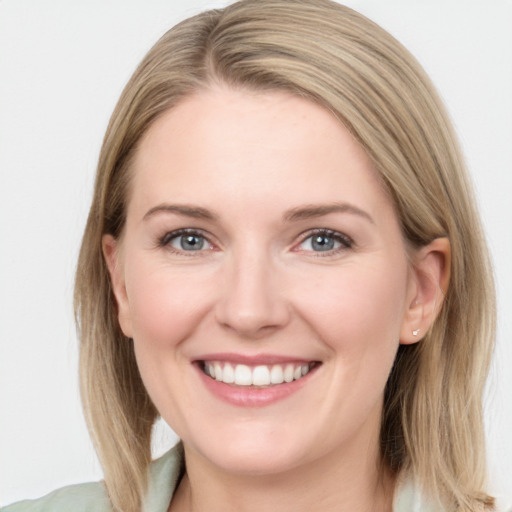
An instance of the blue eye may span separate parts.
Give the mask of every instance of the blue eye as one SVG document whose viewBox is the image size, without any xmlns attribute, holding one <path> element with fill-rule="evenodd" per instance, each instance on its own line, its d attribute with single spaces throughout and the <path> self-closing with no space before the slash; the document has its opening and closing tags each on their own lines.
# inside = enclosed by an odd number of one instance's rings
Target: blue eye
<svg viewBox="0 0 512 512">
<path fill-rule="evenodd" d="M 198 251 L 202 249 L 205 245 L 205 241 L 204 237 L 194 234 L 187 234 L 185 235 L 181 235 L 176 237 L 172 240 L 170 245 L 175 248 L 187 251 Z"/>
<path fill-rule="evenodd" d="M 163 247 L 168 247 L 179 252 L 186 252 L 201 251 L 207 249 L 211 249 L 211 245 L 205 237 L 196 231 L 193 230 L 184 229 L 168 233 L 159 240 L 159 245 Z"/>
<path fill-rule="evenodd" d="M 346 249 L 351 247 L 352 243 L 351 239 L 344 235 L 328 230 L 319 230 L 303 240 L 299 246 L 300 249 L 304 251 L 321 252 L 336 252 L 341 249 Z"/>
</svg>

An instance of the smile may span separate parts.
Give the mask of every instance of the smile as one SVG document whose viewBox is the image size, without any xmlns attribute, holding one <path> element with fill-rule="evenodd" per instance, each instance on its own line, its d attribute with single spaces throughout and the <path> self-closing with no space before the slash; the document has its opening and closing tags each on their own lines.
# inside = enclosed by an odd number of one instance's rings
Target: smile
<svg viewBox="0 0 512 512">
<path fill-rule="evenodd" d="M 202 369 L 205 374 L 217 381 L 236 386 L 255 386 L 259 387 L 266 386 L 275 386 L 299 380 L 306 376 L 316 364 L 315 362 L 305 363 L 293 363 L 266 365 L 257 365 L 253 366 L 242 364 L 232 364 L 228 362 L 216 361 L 204 361 L 202 365 Z"/>
</svg>

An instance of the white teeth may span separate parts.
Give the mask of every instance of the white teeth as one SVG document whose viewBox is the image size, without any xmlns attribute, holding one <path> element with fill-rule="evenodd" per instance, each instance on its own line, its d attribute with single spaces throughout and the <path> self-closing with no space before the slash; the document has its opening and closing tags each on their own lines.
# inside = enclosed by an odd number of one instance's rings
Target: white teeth
<svg viewBox="0 0 512 512">
<path fill-rule="evenodd" d="M 271 366 L 265 365 L 260 365 L 252 367 L 247 365 L 239 364 L 234 367 L 231 363 L 216 361 L 204 363 L 204 372 L 212 378 L 218 381 L 239 386 L 263 386 L 278 385 L 284 382 L 288 383 L 301 378 L 309 373 L 310 369 L 310 364 L 297 364 L 289 363 L 285 365 L 277 364 Z"/>
<path fill-rule="evenodd" d="M 284 381 L 288 383 L 293 381 L 294 375 L 294 366 L 291 364 L 287 364 L 284 370 Z"/>
<path fill-rule="evenodd" d="M 284 382 L 283 369 L 280 365 L 274 365 L 271 370 L 270 373 L 270 380 L 272 384 L 280 384 Z"/>
<path fill-rule="evenodd" d="M 235 373 L 233 367 L 228 363 L 224 365 L 222 382 L 230 384 L 235 382 Z"/>
<path fill-rule="evenodd" d="M 245 365 L 236 365 L 234 377 L 235 377 L 234 383 L 237 385 L 248 386 L 252 385 L 252 373 L 250 367 Z"/>
<path fill-rule="evenodd" d="M 214 376 L 216 380 L 221 381 L 223 380 L 223 370 L 220 364 L 221 363 L 216 362 L 215 364 L 214 362 Z"/>
<path fill-rule="evenodd" d="M 270 378 L 270 374 L 269 370 L 267 366 L 258 366 L 253 369 L 252 381 L 253 385 L 257 386 L 261 386 L 270 385 L 271 381 Z"/>
</svg>

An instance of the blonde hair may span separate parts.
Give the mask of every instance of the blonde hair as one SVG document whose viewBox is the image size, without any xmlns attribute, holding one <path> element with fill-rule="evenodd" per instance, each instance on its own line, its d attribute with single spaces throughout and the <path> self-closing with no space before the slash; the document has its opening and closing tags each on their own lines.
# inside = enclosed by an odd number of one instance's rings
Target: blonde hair
<svg viewBox="0 0 512 512">
<path fill-rule="evenodd" d="M 400 348 L 386 388 L 381 434 L 382 458 L 391 471 L 410 470 L 426 493 L 438 499 L 449 510 L 468 511 L 491 510 L 494 502 L 485 492 L 486 467 L 482 411 L 482 395 L 494 341 L 495 309 L 491 268 L 474 199 L 454 133 L 439 98 L 425 73 L 408 51 L 382 28 L 350 9 L 327 0 L 244 0 L 221 10 L 206 11 L 175 26 L 160 39 L 143 60 L 125 88 L 110 120 L 100 155 L 93 199 L 80 253 L 76 278 L 75 305 L 81 343 L 80 371 L 82 396 L 90 431 L 103 467 L 109 496 L 115 509 L 130 512 L 140 510 L 146 487 L 152 425 L 158 415 L 144 387 L 137 368 L 132 344 L 121 332 L 107 268 L 101 250 L 101 238 L 107 232 L 118 238 L 123 229 L 130 184 L 130 162 L 142 137 L 157 117 L 187 96 L 217 80 L 240 89 L 283 90 L 309 99 L 328 109 L 348 128 L 374 162 L 394 201 L 405 239 L 415 247 L 422 247 L 438 237 L 449 237 L 452 252 L 451 279 L 440 314 L 422 342 Z"/>
</svg>

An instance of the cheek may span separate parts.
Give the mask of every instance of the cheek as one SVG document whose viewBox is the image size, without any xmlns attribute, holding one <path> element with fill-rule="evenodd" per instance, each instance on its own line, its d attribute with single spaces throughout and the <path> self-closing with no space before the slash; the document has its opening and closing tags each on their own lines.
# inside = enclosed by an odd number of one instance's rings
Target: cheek
<svg viewBox="0 0 512 512">
<path fill-rule="evenodd" d="M 196 327 L 205 310 L 209 308 L 211 294 L 208 286 L 211 281 L 207 276 L 202 276 L 200 272 L 175 272 L 164 263 L 150 265 L 141 260 L 133 264 L 129 271 L 130 279 L 127 283 L 127 292 L 133 329 L 134 338 L 138 344 L 157 351 L 177 345 L 189 336 Z"/>
<path fill-rule="evenodd" d="M 156 407 L 176 431 L 181 431 L 180 426 L 186 424 L 186 404 L 192 403 L 193 397 L 187 384 L 188 373 L 187 340 L 193 339 L 196 330 L 211 307 L 212 286 L 207 285 L 214 280 L 198 271 L 176 271 L 166 264 L 144 261 L 132 261 L 129 270 L 130 280 L 126 282 L 133 333 L 133 340 L 137 364 L 144 384 Z"/>
<path fill-rule="evenodd" d="M 297 308 L 306 320 L 321 337 L 324 342 L 336 351 L 341 349 L 348 353 L 358 354 L 371 348 L 376 352 L 388 350 L 398 344 L 400 329 L 405 309 L 405 296 L 407 277 L 406 265 L 397 264 L 397 270 L 390 270 L 389 265 L 385 266 L 370 260 L 366 265 L 360 264 L 343 268 L 331 273 L 328 279 L 323 278 L 304 280 L 293 292 Z"/>
</svg>

